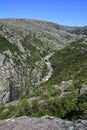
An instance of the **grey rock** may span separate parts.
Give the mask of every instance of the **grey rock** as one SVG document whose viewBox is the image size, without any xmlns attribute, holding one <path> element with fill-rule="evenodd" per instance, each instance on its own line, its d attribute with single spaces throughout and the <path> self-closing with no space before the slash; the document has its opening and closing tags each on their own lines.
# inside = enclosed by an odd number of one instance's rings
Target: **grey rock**
<svg viewBox="0 0 87 130">
<path fill-rule="evenodd" d="M 87 121 L 85 120 L 81 120 L 80 122 L 78 121 L 69 121 L 56 118 L 48 118 L 48 116 L 46 116 L 39 118 L 31 118 L 24 116 L 26 117 L 20 117 L 15 119 L 13 118 L 0 121 L 0 130 L 86 130 L 87 126 Z"/>
<path fill-rule="evenodd" d="M 86 84 L 82 85 L 82 86 L 80 90 L 80 95 L 81 95 L 87 92 L 87 84 Z"/>
</svg>

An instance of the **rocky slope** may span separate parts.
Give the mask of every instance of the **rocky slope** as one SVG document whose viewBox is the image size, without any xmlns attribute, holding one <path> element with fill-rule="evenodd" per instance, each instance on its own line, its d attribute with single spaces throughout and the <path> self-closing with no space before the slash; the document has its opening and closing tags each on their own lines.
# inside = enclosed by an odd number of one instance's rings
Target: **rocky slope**
<svg viewBox="0 0 87 130">
<path fill-rule="evenodd" d="M 86 130 L 87 126 L 87 121 L 83 120 L 74 121 L 72 122 L 64 120 L 63 120 L 56 118 L 47 116 L 43 116 L 45 117 L 37 118 L 22 117 L 14 119 L 9 119 L 2 121 L 0 121 L 0 130 L 29 130 L 27 129 L 32 130 Z"/>
</svg>

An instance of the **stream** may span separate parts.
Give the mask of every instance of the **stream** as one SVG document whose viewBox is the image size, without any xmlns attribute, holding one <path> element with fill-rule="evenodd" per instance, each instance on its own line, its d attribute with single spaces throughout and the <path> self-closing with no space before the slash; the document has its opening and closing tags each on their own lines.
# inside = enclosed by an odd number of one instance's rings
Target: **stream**
<svg viewBox="0 0 87 130">
<path fill-rule="evenodd" d="M 49 79 L 52 75 L 53 70 L 51 64 L 50 60 L 49 62 L 50 57 L 54 54 L 52 53 L 48 54 L 47 56 L 45 56 L 43 60 L 44 60 L 44 62 L 47 66 L 48 70 L 47 74 L 43 77 L 39 83 L 36 84 L 39 85 L 49 80 Z"/>
</svg>

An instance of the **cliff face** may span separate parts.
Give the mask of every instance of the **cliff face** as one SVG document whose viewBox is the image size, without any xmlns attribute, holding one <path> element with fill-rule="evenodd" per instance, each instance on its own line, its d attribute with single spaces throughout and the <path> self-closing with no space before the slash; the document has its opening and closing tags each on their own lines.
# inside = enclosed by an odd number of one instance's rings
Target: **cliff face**
<svg viewBox="0 0 87 130">
<path fill-rule="evenodd" d="M 36 86 L 37 86 L 46 81 L 51 77 L 52 73 L 51 63 L 50 63 L 48 58 L 46 58 L 50 55 L 51 56 L 54 52 L 63 48 L 68 44 L 70 44 L 70 43 L 78 40 L 84 38 L 84 42 L 86 42 L 86 34 L 81 31 L 79 36 L 77 32 L 76 34 L 76 29 L 69 27 L 59 25 L 51 23 L 52 22 L 45 22 L 36 20 L 22 19 L 1 19 L 0 22 L 0 104 L 9 101 L 13 101 L 26 94 L 30 92 Z"/>
</svg>

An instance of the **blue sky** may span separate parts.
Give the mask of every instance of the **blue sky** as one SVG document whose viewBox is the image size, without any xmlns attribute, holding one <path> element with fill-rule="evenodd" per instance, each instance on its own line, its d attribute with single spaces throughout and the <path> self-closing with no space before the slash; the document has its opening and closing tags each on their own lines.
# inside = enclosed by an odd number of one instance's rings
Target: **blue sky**
<svg viewBox="0 0 87 130">
<path fill-rule="evenodd" d="M 82 26 L 87 25 L 87 0 L 1 0 L 0 3 L 0 18 L 27 18 L 38 19 L 42 20 L 55 22 L 61 24 L 71 26 Z"/>
</svg>

